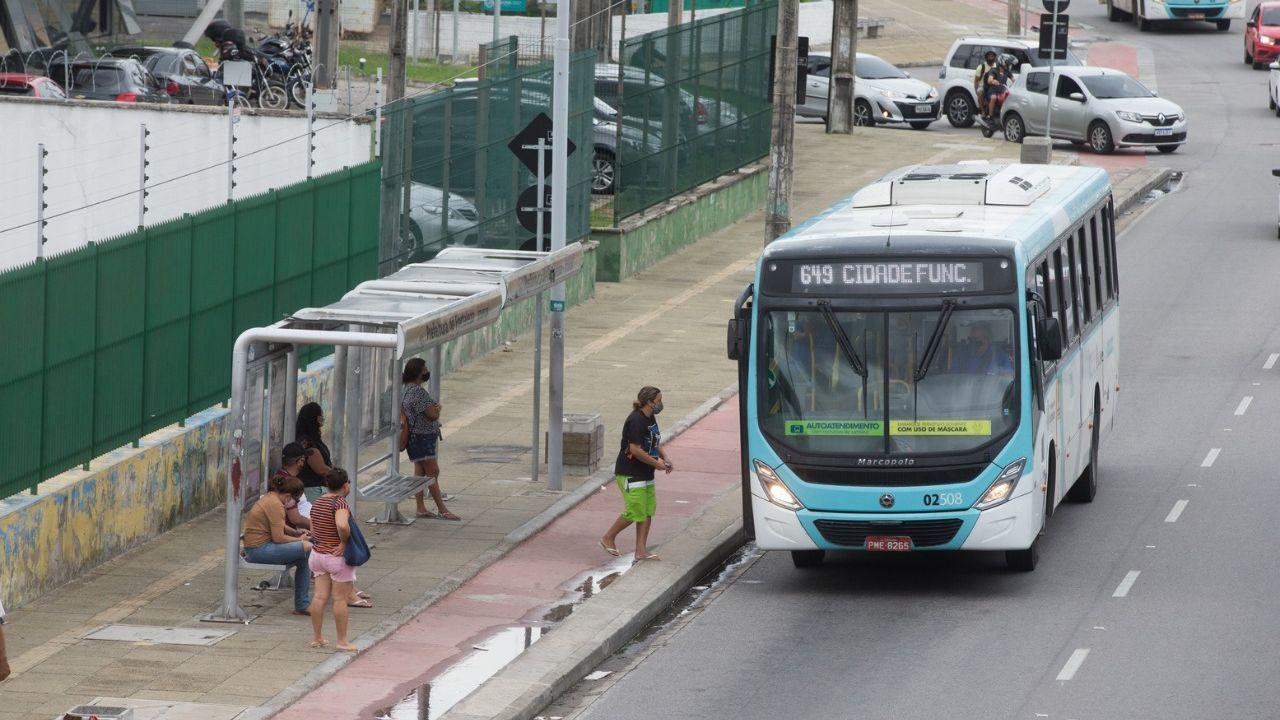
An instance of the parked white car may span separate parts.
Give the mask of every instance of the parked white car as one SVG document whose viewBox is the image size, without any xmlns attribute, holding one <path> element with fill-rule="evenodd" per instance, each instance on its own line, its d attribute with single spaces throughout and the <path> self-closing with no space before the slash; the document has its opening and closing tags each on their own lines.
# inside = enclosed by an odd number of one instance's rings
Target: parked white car
<svg viewBox="0 0 1280 720">
<path fill-rule="evenodd" d="M 856 125 L 863 126 L 890 123 L 909 123 L 913 129 L 923 130 L 938 119 L 940 108 L 937 89 L 874 55 L 858 53 L 856 57 L 854 91 L 855 96 L 854 119 Z M 797 114 L 806 117 L 827 117 L 831 67 L 830 55 L 822 53 L 809 53 L 808 58 L 808 77 L 805 103 L 797 108 Z"/>
<path fill-rule="evenodd" d="M 947 55 L 940 73 L 939 91 L 943 98 L 943 110 L 953 127 L 970 127 L 976 122 L 977 100 L 974 90 L 975 73 L 987 51 L 993 51 L 998 55 L 1006 53 L 1015 57 L 1019 63 L 1019 72 L 1024 72 L 1031 67 L 1047 67 L 1049 61 L 1038 57 L 1038 41 L 1007 38 L 968 37 L 955 40 Z M 1058 67 L 1084 65 L 1077 56 L 1068 50 L 1066 60 L 1057 62 Z"/>
<path fill-rule="evenodd" d="M 444 192 L 441 188 L 414 181 L 410 186 L 408 234 L 400 244 L 399 252 L 404 262 L 420 262 L 428 259 L 449 245 L 479 246 L 479 214 L 475 205 L 464 197 L 455 193 L 449 193 L 447 207 Z"/>
<path fill-rule="evenodd" d="M 1055 72 L 1056 90 L 1049 93 L 1050 73 L 1047 69 L 1037 69 L 1023 73 L 1014 83 L 1002 110 L 1001 117 L 1006 140 L 1020 143 L 1026 135 L 1041 135 L 1045 132 L 1046 118 L 1050 102 L 1053 106 L 1051 137 L 1088 145 L 1097 153 L 1111 153 L 1118 147 L 1156 147 L 1161 153 L 1172 153 L 1187 140 L 1187 120 L 1182 108 L 1173 102 L 1158 97 L 1138 81 L 1117 70 L 1098 67 L 1068 67 Z"/>
<path fill-rule="evenodd" d="M 1269 108 L 1275 111 L 1276 115 L 1280 117 L 1280 62 L 1272 62 L 1269 66 Z"/>
</svg>

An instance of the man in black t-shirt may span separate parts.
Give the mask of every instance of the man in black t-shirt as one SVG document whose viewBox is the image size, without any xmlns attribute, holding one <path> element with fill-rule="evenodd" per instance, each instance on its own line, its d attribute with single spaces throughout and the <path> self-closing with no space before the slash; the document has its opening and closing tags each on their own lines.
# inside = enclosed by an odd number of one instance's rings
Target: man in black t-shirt
<svg viewBox="0 0 1280 720">
<path fill-rule="evenodd" d="M 629 525 L 635 522 L 637 535 L 635 556 L 637 560 L 659 559 L 646 548 L 652 518 L 656 511 L 655 469 L 669 474 L 674 468 L 661 446 L 661 434 L 656 417 L 663 409 L 661 390 L 655 387 L 647 386 L 640 390 L 631 412 L 624 424 L 619 453 L 615 462 L 615 478 L 624 500 L 624 511 L 601 539 L 599 544 L 609 555 L 620 556 L 616 543 L 616 536 Z"/>
</svg>

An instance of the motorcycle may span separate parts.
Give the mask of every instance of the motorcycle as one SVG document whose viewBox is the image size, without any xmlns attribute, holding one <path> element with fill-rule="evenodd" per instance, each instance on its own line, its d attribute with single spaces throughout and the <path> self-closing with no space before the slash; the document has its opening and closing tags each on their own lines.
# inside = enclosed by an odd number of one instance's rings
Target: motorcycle
<svg viewBox="0 0 1280 720">
<path fill-rule="evenodd" d="M 223 21 L 214 21 L 206 31 L 206 35 L 214 39 L 218 51 L 219 65 L 214 76 L 226 86 L 226 63 L 236 61 L 247 61 L 251 68 L 249 84 L 245 86 L 227 86 L 229 98 L 238 102 L 242 99 L 262 109 L 284 110 L 289 106 L 289 100 L 284 83 L 271 77 L 278 70 L 273 70 L 270 58 L 247 47 L 243 31 L 231 27 Z"/>
<path fill-rule="evenodd" d="M 982 133 L 985 138 L 991 138 L 995 133 L 1003 131 L 1000 119 L 1002 107 L 1009 94 L 1007 90 L 996 96 L 996 104 L 993 114 L 989 117 L 986 113 L 979 114 L 978 121 Z"/>
<path fill-rule="evenodd" d="M 264 38 L 259 45 L 258 52 L 268 58 L 270 78 L 284 85 L 290 104 L 305 108 L 307 100 L 306 93 L 311 79 L 312 65 L 311 30 L 306 25 L 305 18 L 296 24 L 292 20 L 292 9 L 288 20 L 282 32 Z"/>
</svg>

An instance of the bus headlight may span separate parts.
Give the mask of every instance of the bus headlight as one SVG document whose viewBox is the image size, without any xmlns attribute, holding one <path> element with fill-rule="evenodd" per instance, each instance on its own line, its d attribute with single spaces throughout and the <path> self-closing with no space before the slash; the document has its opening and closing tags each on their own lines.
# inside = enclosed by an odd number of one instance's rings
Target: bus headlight
<svg viewBox="0 0 1280 720">
<path fill-rule="evenodd" d="M 1021 476 L 1026 463 L 1025 458 L 1017 460 L 1005 467 L 992 484 L 973 506 L 977 509 L 984 510 L 997 506 L 1007 501 L 1011 496 Z"/>
<path fill-rule="evenodd" d="M 772 468 L 757 459 L 754 463 L 757 476 L 768 500 L 774 504 L 785 509 L 795 511 L 804 507 L 781 480 Z"/>
</svg>

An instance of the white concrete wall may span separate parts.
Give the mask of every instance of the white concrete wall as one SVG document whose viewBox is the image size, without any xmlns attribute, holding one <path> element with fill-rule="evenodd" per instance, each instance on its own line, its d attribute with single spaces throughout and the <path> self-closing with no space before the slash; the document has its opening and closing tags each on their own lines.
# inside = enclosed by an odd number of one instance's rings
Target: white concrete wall
<svg viewBox="0 0 1280 720">
<path fill-rule="evenodd" d="M 28 262 L 36 256 L 36 144 L 45 144 L 47 174 L 45 248 L 46 256 L 135 230 L 139 223 L 138 200 L 141 123 L 149 128 L 147 225 L 222 204 L 227 200 L 227 111 L 214 108 L 181 108 L 71 101 L 63 103 L 0 97 L 0 122 L 6 151 L 0 165 L 0 270 Z M 306 122 L 304 117 L 242 114 L 236 122 L 235 198 L 242 198 L 306 179 Z M 316 119 L 315 176 L 370 160 L 372 124 L 334 118 Z"/>
</svg>

